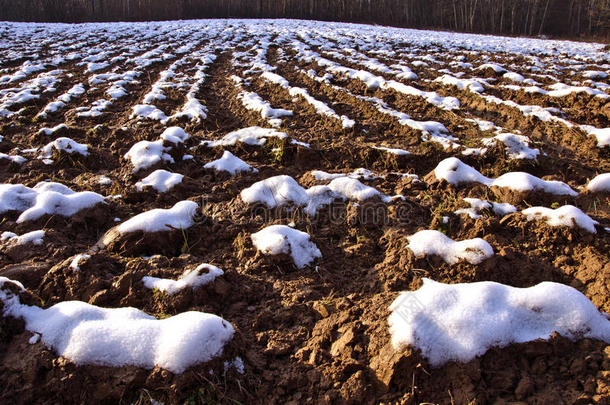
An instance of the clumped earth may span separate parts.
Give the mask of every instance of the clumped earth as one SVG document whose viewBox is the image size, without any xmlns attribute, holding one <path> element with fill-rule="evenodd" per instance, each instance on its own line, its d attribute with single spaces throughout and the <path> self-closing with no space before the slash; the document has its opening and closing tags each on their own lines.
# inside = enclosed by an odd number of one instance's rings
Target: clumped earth
<svg viewBox="0 0 610 405">
<path fill-rule="evenodd" d="M 47 307 L 62 301 L 77 300 L 105 307 L 136 307 L 160 319 L 191 310 L 217 314 L 235 326 L 236 334 L 220 358 L 176 374 L 159 368 L 76 366 L 39 342 L 32 344 L 22 321 L 8 317 L 0 318 L 0 403 L 151 403 L 152 399 L 165 403 L 352 403 L 496 403 L 610 403 L 610 345 L 589 338 L 574 342 L 560 336 L 491 350 L 468 363 L 451 362 L 435 369 L 414 348 L 393 349 L 388 328 L 389 307 L 401 291 L 418 289 L 424 276 L 445 283 L 494 281 L 522 288 L 546 281 L 565 283 L 584 293 L 601 312 L 610 312 L 610 239 L 603 227 L 610 227 L 610 195 L 584 192 L 575 197 L 516 192 L 474 184 L 455 187 L 428 175 L 440 161 L 455 155 L 487 176 L 496 177 L 510 171 L 526 171 L 541 178 L 565 181 L 577 190 L 597 174 L 610 171 L 609 149 L 597 146 L 595 138 L 559 123 L 527 117 L 512 107 L 487 102 L 472 92 L 431 81 L 458 56 L 477 66 L 489 59 L 504 66 L 513 65 L 512 55 L 444 48 L 437 43 L 429 49 L 393 42 L 393 56 L 360 51 L 388 65 L 413 61 L 400 53 L 434 56 L 429 66 L 410 65 L 420 78 L 408 84 L 460 100 L 460 110 L 446 111 L 418 96 L 408 96 L 391 89 L 369 89 L 360 80 L 336 75 L 327 83 L 298 72 L 312 69 L 321 77 L 325 68 L 314 61 L 301 60 L 289 42 L 282 42 L 277 33 L 260 33 L 273 44 L 264 49 L 263 58 L 282 77 L 356 122 L 352 128 L 343 128 L 339 121 L 318 114 L 311 105 L 255 74 L 250 77 L 249 89 L 275 107 L 294 111 L 278 128 L 290 136 L 286 139 L 272 139 L 262 146 L 241 145 L 211 148 L 199 144 L 203 140 L 216 140 L 232 131 L 251 126 L 270 127 L 266 118 L 243 107 L 231 75 L 245 76 L 248 67 L 236 63 L 236 53 L 256 54 L 257 37 L 235 22 L 225 42 L 206 34 L 191 52 L 207 47 L 215 57 L 196 96 L 207 109 L 207 117 L 199 122 L 182 119 L 174 121 L 191 135 L 184 145 L 170 151 L 176 163 L 161 163 L 135 173 L 124 155 L 137 140 L 156 140 L 167 126 L 156 120 L 132 118 L 131 112 L 174 59 L 155 61 L 137 81 L 124 86 L 128 93 L 97 118 L 76 117 L 74 109 L 105 97 L 103 87 L 89 84 L 86 66 L 67 61 L 59 67 L 69 73 L 54 91 L 12 108 L 20 113 L 2 119 L 0 151 L 9 154 L 44 145 L 61 135 L 90 146 L 88 157 L 55 152 L 50 165 L 32 155 L 21 165 L 0 160 L 0 182 L 30 186 L 49 179 L 78 190 L 118 197 L 68 218 L 47 215 L 35 221 L 17 223 L 18 212 L 3 213 L 0 230 L 21 234 L 41 228 L 46 232 L 43 245 L 12 246 L 4 243 L 0 251 L 0 275 L 21 282 L 26 288 L 21 302 Z M 378 177 L 362 181 L 388 195 L 402 194 L 405 200 L 334 203 L 311 218 L 299 208 L 292 211 L 245 205 L 238 193 L 255 182 L 280 174 L 293 176 L 304 188 L 317 184 L 310 170 L 347 173 L 359 168 L 370 169 Z M 382 113 L 372 103 L 352 95 L 377 98 L 419 120 L 441 121 L 462 145 L 477 146 L 480 138 L 490 135 L 465 118 L 489 119 L 506 130 L 527 135 L 541 152 L 537 160 L 511 160 L 501 143 L 483 155 L 463 156 L 434 142 L 422 142 L 420 132 Z M 542 222 L 528 222 L 520 212 L 501 217 L 485 212 L 477 220 L 453 212 L 466 206 L 464 196 L 515 204 L 519 210 L 535 205 L 554 207 L 572 203 L 601 224 L 594 235 L 578 228 L 551 227 Z M 495 256 L 477 265 L 463 261 L 452 266 L 437 257 L 416 258 L 407 247 L 407 237 L 422 229 L 438 229 L 454 240 L 482 237 L 494 248 Z M 181 232 L 139 233 L 113 239 L 106 247 L 97 243 L 116 223 L 153 208 L 168 208 L 188 198 L 201 206 L 195 225 Z M 560 100 L 494 85 L 487 92 L 506 101 L 559 108 L 575 123 L 607 127 L 610 119 L 610 102 L 582 92 Z M 254 248 L 249 236 L 270 224 L 290 224 L 310 234 L 323 256 L 308 268 L 297 269 L 288 255 L 264 256 Z M 174 278 L 204 262 L 222 268 L 226 274 L 200 289 L 187 288 L 172 296 L 143 286 L 142 276 Z M 160 168 L 185 175 L 183 182 L 166 193 L 136 189 L 135 183 Z M 204 168 L 204 164 L 219 158 L 226 149 L 259 170 L 234 176 Z M 52 100 L 80 81 L 88 91 L 63 109 L 42 119 L 37 114 Z M 169 116 L 185 102 L 185 89 L 173 88 L 155 105 Z M 310 41 L 309 46 L 342 65 L 365 70 L 361 62 L 338 59 Z M 243 358 L 244 374 L 223 365 L 237 356 Z M 78 253 L 90 253 L 75 272 L 70 268 L 71 258 Z M 376 149 L 375 145 L 406 149 L 411 155 L 395 155 Z M 109 35 L 102 26 L 89 28 L 102 44 Z M 37 131 L 64 123 L 69 126 L 48 136 Z M 492 71 L 470 71 L 466 76 L 495 77 Z M 169 54 L 179 48 L 159 32 Z M 569 69 L 558 70 L 557 80 L 570 82 Z M 115 37 L 114 55 L 120 54 L 122 37 Z M 194 61 L 177 67 L 179 73 L 195 67 Z M 113 181 L 108 186 L 98 183 L 102 174 Z M 16 84 L 0 82 L 0 93 Z M 290 139 L 310 143 L 310 147 L 291 143 Z M 343 46 L 325 38 L 340 53 Z M 421 182 L 400 174 L 418 174 Z M 41 56 L 52 50 L 47 46 L 40 49 Z M 390 81 L 391 73 L 377 73 Z M 6 72 L 18 65 L 5 64 Z M 187 152 L 195 158 L 180 159 Z M 97 73 L 113 71 L 113 65 Z"/>
</svg>

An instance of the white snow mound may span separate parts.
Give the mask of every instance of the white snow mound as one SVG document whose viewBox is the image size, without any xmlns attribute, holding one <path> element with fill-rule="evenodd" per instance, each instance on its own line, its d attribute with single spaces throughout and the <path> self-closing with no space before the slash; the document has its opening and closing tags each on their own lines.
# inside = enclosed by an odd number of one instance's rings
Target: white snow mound
<svg viewBox="0 0 610 405">
<path fill-rule="evenodd" d="M 606 192 L 610 192 L 610 173 L 605 173 L 597 176 L 590 181 L 587 186 L 587 190 L 593 192 L 597 192 L 601 193 Z"/>
<path fill-rule="evenodd" d="M 260 201 L 268 207 L 273 208 L 293 204 L 298 206 L 302 206 L 308 204 L 308 197 L 305 189 L 296 182 L 292 177 L 285 175 L 278 175 L 255 183 L 251 186 L 241 191 L 240 195 L 242 200 L 250 205 Z"/>
<path fill-rule="evenodd" d="M 395 197 L 385 196 L 375 188 L 365 185 L 355 178 L 344 175 L 335 175 L 319 172 L 329 177 L 334 179 L 326 186 L 316 186 L 306 189 L 299 185 L 292 177 L 285 175 L 275 176 L 258 182 L 243 190 L 240 195 L 243 201 L 249 204 L 260 202 L 271 208 L 286 206 L 292 206 L 305 207 L 305 212 L 309 215 L 315 215 L 320 207 L 330 204 L 336 199 L 357 201 L 362 202 L 371 198 L 378 197 L 384 202 L 391 202 Z"/>
<path fill-rule="evenodd" d="M 166 293 L 169 295 L 173 295 L 187 287 L 194 289 L 196 289 L 213 281 L 224 273 L 221 269 L 215 266 L 207 264 L 200 264 L 196 269 L 187 270 L 176 280 L 159 278 L 148 276 L 143 277 L 142 280 L 144 286 L 150 289 L 156 289 Z"/>
<path fill-rule="evenodd" d="M 566 205 L 559 208 L 554 209 L 543 207 L 533 207 L 523 210 L 522 213 L 526 216 L 528 221 L 537 220 L 544 220 L 549 225 L 553 227 L 558 227 L 563 226 L 572 228 L 577 226 L 591 233 L 596 233 L 595 225 L 599 223 L 592 219 L 578 208 L 571 205 Z"/>
<path fill-rule="evenodd" d="M 155 318 L 135 308 L 128 307 L 106 309 L 78 301 L 60 302 L 47 309 L 21 304 L 17 296 L 5 288 L 5 284 L 12 283 L 23 289 L 22 285 L 0 276 L 0 299 L 4 305 L 4 315 L 24 319 L 27 330 L 40 335 L 44 344 L 77 365 L 94 365 L 116 367 L 130 365 L 151 369 L 157 366 L 178 374 L 183 372 L 189 367 L 209 360 L 222 354 L 225 344 L 231 340 L 234 334 L 233 326 L 216 315 L 201 312 L 189 311 L 161 320 Z"/>
<path fill-rule="evenodd" d="M 168 127 L 160 136 L 161 139 L 175 145 L 183 143 L 190 138 L 190 135 L 183 130 L 182 128 L 173 126 L 175 127 Z"/>
<path fill-rule="evenodd" d="M 169 231 L 173 229 L 187 229 L 193 225 L 198 206 L 196 202 L 186 200 L 176 203 L 171 209 L 155 209 L 141 213 L 131 218 L 118 226 L 117 230 L 123 234 L 137 231 L 150 232 L 154 232 Z"/>
<path fill-rule="evenodd" d="M 70 138 L 64 137 L 60 137 L 51 142 L 46 145 L 41 149 L 42 157 L 47 158 L 51 158 L 53 149 L 65 152 L 69 154 L 79 154 L 85 156 L 89 156 L 88 146 L 85 144 L 81 144 L 75 141 Z"/>
<path fill-rule="evenodd" d="M 204 165 L 204 168 L 211 169 L 218 171 L 225 171 L 232 175 L 242 172 L 258 172 L 258 170 L 254 168 L 245 162 L 228 151 L 224 151 L 223 155 L 218 159 L 214 161 L 208 163 Z"/>
<path fill-rule="evenodd" d="M 358 180 L 350 177 L 338 177 L 330 182 L 328 186 L 331 190 L 341 195 L 350 200 L 353 200 L 361 202 L 374 197 L 380 197 L 385 202 L 390 202 L 392 198 L 384 195 L 374 188 L 366 185 L 362 183 Z"/>
<path fill-rule="evenodd" d="M 42 182 L 31 188 L 19 184 L 15 185 L 11 184 L 0 184 L 0 213 L 11 211 L 17 211 L 22 213 L 17 219 L 17 223 L 21 223 L 32 220 L 35 220 L 46 214 L 53 215 L 58 215 L 69 217 L 86 208 L 92 207 L 105 201 L 102 195 L 90 191 L 80 192 L 75 192 L 64 185 L 52 182 Z"/>
<path fill-rule="evenodd" d="M 490 202 L 485 200 L 474 198 L 463 198 L 463 200 L 469 204 L 470 208 L 457 209 L 454 213 L 459 215 L 462 214 L 466 214 L 475 219 L 481 217 L 481 212 L 484 210 L 492 210 L 495 214 L 503 216 L 517 211 L 517 208 L 511 204 L 505 203 Z"/>
<path fill-rule="evenodd" d="M 434 367 L 440 366 L 449 361 L 467 362 L 483 354 L 492 347 L 503 347 L 513 343 L 521 343 L 541 339 L 549 339 L 555 332 L 573 340 L 584 338 L 600 339 L 610 344 L 610 321 L 578 290 L 558 283 L 544 282 L 530 288 L 517 288 L 493 282 L 485 282 L 458 284 L 443 284 L 424 278 L 422 288 L 413 292 L 403 292 L 390 306 L 389 324 L 394 348 L 400 349 L 408 345 L 418 348 Z"/>
<path fill-rule="evenodd" d="M 155 189 L 158 193 L 164 193 L 172 189 L 176 185 L 181 183 L 183 179 L 183 175 L 175 173 L 170 172 L 165 170 L 160 169 L 153 172 L 148 176 L 136 183 L 136 187 L 138 191 L 142 191 L 146 187 L 151 187 Z"/>
<path fill-rule="evenodd" d="M 265 144 L 268 138 L 272 138 L 274 137 L 282 139 L 287 137 L 287 134 L 273 129 L 255 126 L 240 129 L 229 133 L 219 140 L 215 141 L 202 141 L 201 144 L 209 147 L 224 146 L 229 146 L 234 145 L 239 142 L 249 145 L 261 146 Z"/>
<path fill-rule="evenodd" d="M 492 179 L 484 176 L 474 168 L 464 163 L 456 157 L 450 157 L 440 162 L 434 170 L 435 177 L 439 180 L 445 180 L 449 183 L 455 186 L 465 183 L 480 183 L 489 187 L 494 186 L 503 187 L 522 192 L 527 191 L 539 191 L 551 194 L 575 196 L 579 194 L 568 185 L 560 181 L 546 181 L 525 172 L 509 172 L 495 179 Z"/>
<path fill-rule="evenodd" d="M 44 230 L 36 230 L 21 235 L 21 237 L 11 232 L 3 232 L 0 236 L 0 241 L 7 241 L 16 245 L 25 245 L 27 244 L 42 245 L 45 232 Z"/>
<path fill-rule="evenodd" d="M 273 225 L 251 235 L 252 242 L 257 249 L 266 255 L 290 254 L 297 268 L 302 268 L 313 262 L 315 258 L 321 258 L 322 254 L 315 244 L 310 239 L 310 235 L 308 234 L 284 225 Z"/>
<path fill-rule="evenodd" d="M 429 255 L 435 255 L 440 256 L 447 264 L 457 264 L 461 258 L 472 264 L 478 264 L 494 255 L 492 247 L 484 240 L 480 238 L 469 239 L 457 242 L 446 236 L 441 232 L 434 230 L 422 230 L 406 238 L 409 242 L 407 247 L 414 253 L 416 257 L 421 257 Z"/>
<path fill-rule="evenodd" d="M 130 160 L 134 167 L 133 171 L 134 173 L 142 169 L 148 168 L 162 161 L 174 163 L 174 160 L 167 152 L 172 148 L 163 146 L 163 141 L 161 139 L 153 142 L 147 141 L 140 141 L 133 145 L 130 149 L 124 156 L 124 158 Z"/>
</svg>

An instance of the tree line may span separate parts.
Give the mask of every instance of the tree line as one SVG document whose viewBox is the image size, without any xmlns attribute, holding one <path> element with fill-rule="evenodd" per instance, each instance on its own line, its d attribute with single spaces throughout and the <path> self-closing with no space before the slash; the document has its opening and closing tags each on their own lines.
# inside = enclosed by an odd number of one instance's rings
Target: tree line
<svg viewBox="0 0 610 405">
<path fill-rule="evenodd" d="M 0 20 L 48 22 L 137 21 L 208 18 L 290 18 L 369 23 L 416 28 L 431 28 L 480 33 L 536 36 L 543 35 L 558 37 L 610 39 L 610 0 L 171 0 L 0 0 Z"/>
</svg>

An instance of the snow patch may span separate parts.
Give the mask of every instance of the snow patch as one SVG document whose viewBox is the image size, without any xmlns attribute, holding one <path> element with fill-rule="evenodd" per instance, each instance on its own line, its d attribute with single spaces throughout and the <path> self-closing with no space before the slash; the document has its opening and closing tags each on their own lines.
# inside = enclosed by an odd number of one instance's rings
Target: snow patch
<svg viewBox="0 0 610 405">
<path fill-rule="evenodd" d="M 588 299 L 576 289 L 558 283 L 544 282 L 530 288 L 516 288 L 493 282 L 481 282 L 448 285 L 424 278 L 422 288 L 413 292 L 404 292 L 391 304 L 389 322 L 393 345 L 397 350 L 409 345 L 421 350 L 432 366 L 436 367 L 450 361 L 468 362 L 493 347 L 503 347 L 513 343 L 521 343 L 541 339 L 548 339 L 556 332 L 570 339 L 593 338 L 610 343 L 610 322 L 604 314 L 600 313 Z"/>
<path fill-rule="evenodd" d="M 218 316 L 201 312 L 189 311 L 165 319 L 159 320 L 135 308 L 128 307 L 106 309 L 78 301 L 61 302 L 46 309 L 22 304 L 16 296 L 4 286 L 8 283 L 12 283 L 23 289 L 21 284 L 2 277 L 0 281 L 0 299 L 4 304 L 3 315 L 24 319 L 28 331 L 39 334 L 45 345 L 77 365 L 93 365 L 115 367 L 130 365 L 151 369 L 157 366 L 177 374 L 184 372 L 188 367 L 210 360 L 221 355 L 224 347 L 234 336 L 234 327 Z"/>
<path fill-rule="evenodd" d="M 175 127 L 168 127 L 160 136 L 161 139 L 175 145 L 183 143 L 190 138 L 190 135 L 183 130 L 182 128 L 174 126 Z"/>
<path fill-rule="evenodd" d="M 0 241 L 6 241 L 15 245 L 25 245 L 29 244 L 38 245 L 42 245 L 45 234 L 45 230 L 36 230 L 21 235 L 21 237 L 11 232 L 3 232 L 0 236 Z"/>
<path fill-rule="evenodd" d="M 528 221 L 539 220 L 543 220 L 550 226 L 555 227 L 564 226 L 572 228 L 577 226 L 591 233 L 596 233 L 595 225 L 599 223 L 592 219 L 578 208 L 571 205 L 567 205 L 554 209 L 543 207 L 533 207 L 523 210 L 522 213 L 526 216 Z"/>
<path fill-rule="evenodd" d="M 202 264 L 195 268 L 196 269 L 187 270 L 176 280 L 159 278 L 147 276 L 143 277 L 142 281 L 145 287 L 151 289 L 155 289 L 166 293 L 169 295 L 174 295 L 185 288 L 189 287 L 194 290 L 213 281 L 218 277 L 223 275 L 225 273 L 219 268 L 209 264 Z"/>
<path fill-rule="evenodd" d="M 73 259 L 70 264 L 69 267 L 74 271 L 80 271 L 80 262 L 89 259 L 91 256 L 87 254 L 77 254 Z"/>
<path fill-rule="evenodd" d="M 52 153 L 53 149 L 61 152 L 65 152 L 69 154 L 79 154 L 83 156 L 89 156 L 88 146 L 85 144 L 81 144 L 69 138 L 65 137 L 60 137 L 44 146 L 41 150 L 42 153 L 41 158 L 47 159 L 52 157 Z"/>
<path fill-rule="evenodd" d="M 258 172 L 258 170 L 254 168 L 228 151 L 224 151 L 222 157 L 214 161 L 208 163 L 204 165 L 204 168 L 213 169 L 217 171 L 225 171 L 232 175 L 242 172 Z"/>
<path fill-rule="evenodd" d="M 121 233 L 127 233 L 141 231 L 147 233 L 154 232 L 169 231 L 173 229 L 186 229 L 190 227 L 194 224 L 194 218 L 197 212 L 198 204 L 192 201 L 185 200 L 177 203 L 170 209 L 155 209 L 141 213 L 131 218 L 118 226 L 117 230 Z"/>
<path fill-rule="evenodd" d="M 252 242 L 257 249 L 266 255 L 290 254 L 296 266 L 300 269 L 310 264 L 317 258 L 323 257 L 321 252 L 311 240 L 308 234 L 284 225 L 273 225 L 251 235 Z"/>
<path fill-rule="evenodd" d="M 277 138 L 282 139 L 287 137 L 286 133 L 272 129 L 255 126 L 240 129 L 229 133 L 219 140 L 215 141 L 202 141 L 201 144 L 208 147 L 225 146 L 229 146 L 234 145 L 238 142 L 250 145 L 261 146 L 265 144 L 268 138 Z"/>
<path fill-rule="evenodd" d="M 461 258 L 472 264 L 477 264 L 494 255 L 492 247 L 484 240 L 480 238 L 469 239 L 457 242 L 446 236 L 440 232 L 435 230 L 422 230 L 406 238 L 409 242 L 407 247 L 414 253 L 416 257 L 421 257 L 429 255 L 433 255 L 440 256 L 447 264 L 457 264 Z"/>
<path fill-rule="evenodd" d="M 397 148 L 390 148 L 382 146 L 375 146 L 374 149 L 381 150 L 391 154 L 399 155 L 400 156 L 404 155 L 408 155 L 411 153 L 406 150 Z"/>
<path fill-rule="evenodd" d="M 535 160 L 539 156 L 540 150 L 529 148 L 530 139 L 528 137 L 521 135 L 517 135 L 509 133 L 501 133 L 491 138 L 483 138 L 482 143 L 489 148 L 499 142 L 503 143 L 505 145 L 507 154 L 510 159 L 528 159 Z"/>
<path fill-rule="evenodd" d="M 20 184 L 15 185 L 11 184 L 0 184 L 0 213 L 11 211 L 16 211 L 21 213 L 16 222 L 21 223 L 28 221 L 35 220 L 46 214 L 70 217 L 83 209 L 91 207 L 104 202 L 104 197 L 96 193 L 87 191 L 83 192 L 75 192 L 60 183 L 42 182 L 32 188 L 26 187 Z"/>
<path fill-rule="evenodd" d="M 161 139 L 153 142 L 147 141 L 140 141 L 133 145 L 130 149 L 124 156 L 124 158 L 130 160 L 134 167 L 133 172 L 135 173 L 140 170 L 148 168 L 162 161 L 174 163 L 174 159 L 167 153 L 172 148 L 163 146 L 163 141 Z"/>
<path fill-rule="evenodd" d="M 600 192 L 598 193 L 606 192 L 606 193 L 610 192 L 610 173 L 605 173 L 597 176 L 590 181 L 586 187 L 588 191 L 595 192 Z"/>
<path fill-rule="evenodd" d="M 141 191 L 146 187 L 151 187 L 160 193 L 164 193 L 172 189 L 176 185 L 181 183 L 183 179 L 183 175 L 175 173 L 170 172 L 165 170 L 160 169 L 153 172 L 149 175 L 140 181 L 136 183 L 136 190 Z"/>
<path fill-rule="evenodd" d="M 490 187 L 495 186 L 508 188 L 517 191 L 541 191 L 551 194 L 575 196 L 579 194 L 573 190 L 565 183 L 558 181 L 546 181 L 525 172 L 513 172 L 507 173 L 495 179 L 487 178 L 475 169 L 455 157 L 451 157 L 440 162 L 434 170 L 435 177 L 439 180 L 445 180 L 449 183 L 455 186 L 465 183 L 480 183 Z"/>
<path fill-rule="evenodd" d="M 484 210 L 493 210 L 494 213 L 498 215 L 503 216 L 517 211 L 516 207 L 510 204 L 506 203 L 501 203 L 491 202 L 475 198 L 463 198 L 463 200 L 469 204 L 471 208 L 466 208 L 457 210 L 453 213 L 460 215 L 461 214 L 466 214 L 475 219 L 481 217 L 481 212 Z"/>
</svg>

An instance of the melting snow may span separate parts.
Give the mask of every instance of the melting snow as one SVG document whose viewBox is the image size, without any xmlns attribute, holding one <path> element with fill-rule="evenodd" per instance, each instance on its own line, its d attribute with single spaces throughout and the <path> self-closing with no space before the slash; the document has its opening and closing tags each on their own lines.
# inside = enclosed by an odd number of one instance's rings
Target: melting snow
<svg viewBox="0 0 610 405">
<path fill-rule="evenodd" d="M 42 158 L 51 158 L 53 149 L 71 154 L 79 154 L 84 156 L 88 156 L 89 154 L 87 145 L 78 143 L 71 139 L 66 137 L 61 137 L 48 144 L 44 146 L 41 150 L 42 154 Z"/>
<path fill-rule="evenodd" d="M 70 264 L 69 267 L 74 271 L 80 271 L 80 266 L 79 268 L 81 261 L 88 260 L 91 256 L 87 254 L 77 254 L 73 259 Z"/>
<path fill-rule="evenodd" d="M 540 152 L 538 149 L 529 148 L 530 139 L 528 137 L 521 135 L 517 135 L 509 133 L 501 133 L 491 138 L 483 138 L 482 141 L 484 145 L 489 147 L 494 145 L 498 141 L 503 143 L 506 147 L 506 151 L 510 159 L 529 159 L 536 160 Z"/>
<path fill-rule="evenodd" d="M 41 182 L 32 188 L 26 187 L 22 185 L 0 184 L 0 213 L 11 211 L 23 212 L 18 218 L 17 223 L 35 220 L 46 214 L 53 215 L 59 215 L 69 217 L 86 208 L 92 207 L 97 204 L 104 202 L 104 197 L 96 193 L 87 191 L 83 192 L 75 192 L 63 185 L 56 183 Z"/>
<path fill-rule="evenodd" d="M 142 169 L 148 168 L 162 161 L 174 163 L 174 159 L 167 153 L 172 148 L 163 146 L 163 141 L 161 139 L 153 142 L 147 141 L 140 141 L 133 145 L 130 149 L 124 156 L 125 159 L 129 159 L 134 167 L 133 171 L 134 173 Z"/>
<path fill-rule="evenodd" d="M 414 253 L 416 257 L 421 257 L 429 255 L 435 255 L 440 256 L 443 260 L 449 264 L 456 264 L 461 258 L 473 264 L 477 264 L 494 255 L 492 247 L 484 240 L 480 238 L 469 239 L 457 242 L 451 239 L 440 232 L 435 230 L 422 230 L 407 238 L 409 242 L 407 247 Z"/>
<path fill-rule="evenodd" d="M 164 130 L 164 131 L 160 136 L 161 139 L 175 145 L 183 143 L 191 136 L 182 129 L 182 128 L 173 126 L 175 127 L 170 127 Z"/>
<path fill-rule="evenodd" d="M 490 202 L 483 200 L 475 198 L 463 198 L 463 200 L 469 204 L 470 208 L 459 209 L 455 211 L 455 214 L 466 214 L 475 219 L 481 217 L 481 211 L 486 210 L 492 210 L 495 214 L 503 216 L 517 211 L 516 207 L 510 204 L 506 203 L 502 203 Z"/>
<path fill-rule="evenodd" d="M 377 146 L 373 148 L 375 149 L 385 151 L 385 152 L 397 155 L 408 155 L 411 153 L 403 149 L 394 148 L 390 148 L 382 146 Z"/>
</svg>

